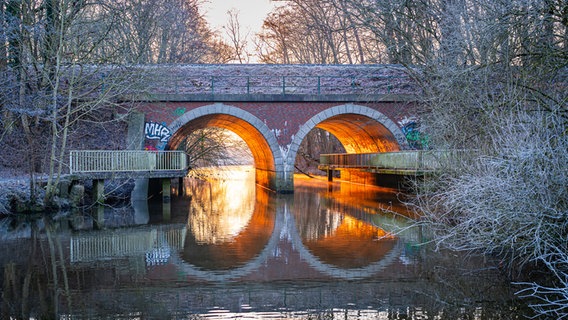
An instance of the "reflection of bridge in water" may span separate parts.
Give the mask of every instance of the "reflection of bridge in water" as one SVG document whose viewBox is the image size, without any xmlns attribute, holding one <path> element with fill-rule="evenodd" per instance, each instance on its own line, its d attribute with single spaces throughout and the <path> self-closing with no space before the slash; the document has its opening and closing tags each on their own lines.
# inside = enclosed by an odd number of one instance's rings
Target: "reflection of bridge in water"
<svg viewBox="0 0 568 320">
<path fill-rule="evenodd" d="M 264 266 L 269 260 L 278 258 L 279 247 L 284 242 L 290 243 L 293 249 L 309 267 L 326 277 L 342 279 L 357 279 L 373 276 L 394 263 L 401 255 L 405 244 L 416 243 L 421 234 L 410 228 L 398 235 L 397 231 L 407 228 L 400 220 L 388 218 L 373 218 L 377 215 L 367 213 L 362 209 L 334 204 L 328 210 L 333 213 L 354 218 L 374 225 L 390 235 L 387 239 L 375 239 L 383 242 L 384 252 L 366 265 L 351 268 L 334 265 L 318 256 L 318 252 L 311 250 L 302 237 L 298 229 L 298 222 L 291 211 L 293 196 L 282 196 L 274 214 L 268 214 L 273 220 L 269 225 L 273 226 L 271 234 L 262 248 L 252 254 L 249 260 L 221 270 L 208 269 L 184 258 L 184 251 L 192 249 L 187 246 L 187 239 L 190 235 L 187 224 L 175 224 L 85 232 L 71 236 L 70 248 L 71 262 L 75 264 L 132 256 L 145 257 L 146 267 L 165 264 L 175 265 L 179 272 L 190 278 L 215 282 L 238 280 L 250 275 Z M 266 208 L 259 208 L 258 203 L 254 210 L 266 210 Z M 256 229 L 247 227 L 243 232 Z M 249 223 L 255 223 L 253 218 Z M 265 220 L 263 225 L 269 224 Z"/>
<path fill-rule="evenodd" d="M 89 232 L 84 232 L 72 235 L 70 241 L 70 261 L 73 263 L 79 263 L 118 258 L 128 256 L 145 255 L 150 264 L 154 263 L 165 258 L 163 254 L 171 250 L 179 250 L 183 249 L 183 245 L 187 230 L 186 224 L 169 225 L 145 226 L 133 228 L 128 228 L 113 230 L 105 230 Z"/>
</svg>

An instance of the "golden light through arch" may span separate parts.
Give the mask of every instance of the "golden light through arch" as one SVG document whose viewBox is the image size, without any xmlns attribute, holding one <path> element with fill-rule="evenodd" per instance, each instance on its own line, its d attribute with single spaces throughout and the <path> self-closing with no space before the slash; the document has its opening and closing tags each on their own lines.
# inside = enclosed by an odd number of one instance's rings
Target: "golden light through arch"
<svg viewBox="0 0 568 320">
<path fill-rule="evenodd" d="M 256 183 L 265 186 L 269 187 L 274 184 L 275 174 L 276 170 L 274 156 L 270 147 L 262 133 L 251 124 L 244 120 L 232 115 L 219 113 L 212 113 L 191 120 L 181 126 L 172 136 L 168 143 L 168 147 L 173 150 L 178 149 L 184 138 L 196 130 L 211 127 L 216 127 L 226 129 L 231 131 L 245 141 L 251 152 L 254 160 L 254 166 L 256 170 Z"/>
<path fill-rule="evenodd" d="M 326 119 L 315 126 L 332 134 L 341 142 L 347 153 L 360 153 L 383 152 L 399 151 L 400 147 L 396 138 L 392 132 L 379 122 L 364 115 L 352 114 L 341 114 Z"/>
</svg>

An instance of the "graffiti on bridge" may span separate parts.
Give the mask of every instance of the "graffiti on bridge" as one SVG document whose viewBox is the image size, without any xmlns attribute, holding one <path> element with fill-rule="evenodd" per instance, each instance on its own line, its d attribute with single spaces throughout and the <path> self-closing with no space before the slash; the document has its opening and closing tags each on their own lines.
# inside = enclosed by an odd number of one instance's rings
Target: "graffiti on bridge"
<svg viewBox="0 0 568 320">
<path fill-rule="evenodd" d="M 401 129 L 405 136 L 408 142 L 411 149 L 428 149 L 429 140 L 427 134 L 421 132 L 420 127 L 420 122 L 416 118 L 412 117 L 405 117 L 397 122 L 401 127 Z"/>
<path fill-rule="evenodd" d="M 154 122 L 146 122 L 145 125 L 145 136 L 147 139 L 156 140 L 160 140 L 160 142 L 164 142 L 164 143 L 168 142 L 168 141 L 172 134 L 171 135 L 171 131 L 165 124 L 165 123 L 162 124 Z"/>
</svg>

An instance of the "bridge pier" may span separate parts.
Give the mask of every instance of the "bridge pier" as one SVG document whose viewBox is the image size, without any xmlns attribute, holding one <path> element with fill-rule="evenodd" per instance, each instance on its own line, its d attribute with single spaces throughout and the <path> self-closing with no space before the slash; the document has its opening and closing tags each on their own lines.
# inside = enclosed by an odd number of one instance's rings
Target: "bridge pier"
<svg viewBox="0 0 568 320">
<path fill-rule="evenodd" d="M 162 202 L 165 203 L 169 203 L 171 200 L 171 179 L 169 178 L 163 178 L 161 179 L 162 189 Z"/>
<path fill-rule="evenodd" d="M 98 229 L 103 229 L 104 227 L 105 222 L 104 215 L 105 207 L 101 204 L 95 204 L 92 209 L 92 214 L 94 222 L 95 227 Z"/>
<path fill-rule="evenodd" d="M 93 202 L 94 202 L 98 204 L 104 204 L 105 199 L 104 190 L 104 186 L 105 180 L 103 179 L 94 179 L 93 182 Z"/>
<path fill-rule="evenodd" d="M 185 194 L 184 177 L 179 177 L 178 180 L 178 191 L 177 189 L 178 195 L 183 196 Z"/>
<path fill-rule="evenodd" d="M 333 180 L 334 171 L 333 169 L 329 169 L 325 171 L 327 171 L 327 178 L 328 182 L 332 182 Z"/>
</svg>

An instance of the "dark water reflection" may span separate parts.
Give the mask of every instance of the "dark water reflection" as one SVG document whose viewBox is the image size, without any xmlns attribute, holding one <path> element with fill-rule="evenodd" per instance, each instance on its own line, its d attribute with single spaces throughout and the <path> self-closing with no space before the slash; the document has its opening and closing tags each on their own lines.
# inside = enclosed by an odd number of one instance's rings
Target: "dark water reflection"
<svg viewBox="0 0 568 320">
<path fill-rule="evenodd" d="M 170 205 L 150 204 L 148 214 L 143 206 L 104 211 L 104 230 L 92 229 L 93 220 L 82 216 L 54 221 L 46 219 L 21 223 L 10 220 L 1 221 L 0 262 L 2 266 L 2 317 L 56 317 L 67 319 L 164 319 L 223 318 L 256 319 L 267 318 L 296 319 L 518 319 L 528 312 L 498 271 L 480 257 L 461 257 L 454 253 L 437 253 L 420 244 L 429 239 L 426 231 L 410 226 L 406 211 L 394 190 L 333 182 L 297 177 L 294 195 L 276 195 L 253 184 L 246 175 L 222 176 L 210 182 L 187 180 Z"/>
</svg>

